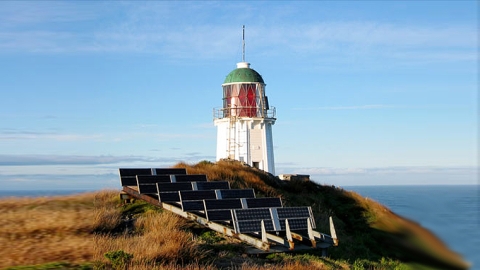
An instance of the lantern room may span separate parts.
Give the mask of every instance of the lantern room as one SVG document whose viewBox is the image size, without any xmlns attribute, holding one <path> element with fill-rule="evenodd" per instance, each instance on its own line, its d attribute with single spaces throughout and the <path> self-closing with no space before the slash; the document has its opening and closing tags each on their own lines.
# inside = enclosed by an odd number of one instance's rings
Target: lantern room
<svg viewBox="0 0 480 270">
<path fill-rule="evenodd" d="M 250 68 L 250 64 L 246 62 L 237 63 L 237 68 L 228 74 L 222 86 L 223 88 L 223 103 L 222 114 L 219 118 L 226 117 L 266 117 L 267 113 L 269 109 L 267 97 L 265 95 L 265 84 L 261 75 L 257 72 Z"/>
</svg>

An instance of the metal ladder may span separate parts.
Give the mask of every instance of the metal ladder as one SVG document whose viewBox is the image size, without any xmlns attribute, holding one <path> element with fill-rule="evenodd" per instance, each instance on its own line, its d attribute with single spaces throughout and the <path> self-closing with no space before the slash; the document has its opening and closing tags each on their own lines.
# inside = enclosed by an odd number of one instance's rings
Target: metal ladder
<svg viewBox="0 0 480 270">
<path fill-rule="evenodd" d="M 228 133 L 227 150 L 227 157 L 230 159 L 235 159 L 236 147 L 236 121 L 236 116 L 230 116 L 229 123 Z M 232 134 L 233 132 L 233 136 Z"/>
</svg>

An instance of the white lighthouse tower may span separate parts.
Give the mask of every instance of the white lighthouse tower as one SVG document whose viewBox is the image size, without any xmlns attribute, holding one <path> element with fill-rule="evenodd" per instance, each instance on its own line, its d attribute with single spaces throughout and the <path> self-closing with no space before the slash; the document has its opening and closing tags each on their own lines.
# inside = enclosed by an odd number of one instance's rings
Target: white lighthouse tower
<svg viewBox="0 0 480 270">
<path fill-rule="evenodd" d="M 243 53 L 242 62 L 237 63 L 237 68 L 229 73 L 222 85 L 223 91 L 223 107 L 219 109 L 214 109 L 214 123 L 217 128 L 217 143 L 216 160 L 225 159 L 235 159 L 246 163 L 252 166 L 275 175 L 272 129 L 272 125 L 276 122 L 275 113 L 275 108 L 269 106 L 267 97 L 265 94 L 265 84 L 261 75 L 253 69 L 250 68 L 250 64 L 245 61 L 244 37 L 243 39 Z"/>
</svg>

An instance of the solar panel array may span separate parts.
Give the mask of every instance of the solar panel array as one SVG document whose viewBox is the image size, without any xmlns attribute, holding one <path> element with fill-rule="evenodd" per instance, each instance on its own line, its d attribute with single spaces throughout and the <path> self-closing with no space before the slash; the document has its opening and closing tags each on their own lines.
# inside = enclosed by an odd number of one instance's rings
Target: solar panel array
<svg viewBox="0 0 480 270">
<path fill-rule="evenodd" d="M 263 219 L 266 231 L 286 231 L 286 220 L 288 220 L 289 228 L 291 230 L 301 230 L 308 229 L 309 221 L 313 229 L 315 226 L 312 212 L 310 207 L 270 207 L 268 208 L 232 209 L 232 214 L 235 231 L 238 233 L 260 232 L 259 227 L 261 230 L 261 222 Z"/>
<path fill-rule="evenodd" d="M 185 169 L 156 168 L 152 169 L 140 168 L 133 169 L 127 168 L 119 169 L 122 185 L 137 186 L 139 194 L 145 194 L 149 196 L 158 196 L 159 202 L 179 205 L 184 212 L 193 212 L 202 213 L 210 221 L 217 221 L 228 222 L 233 226 L 236 233 L 250 233 L 262 231 L 262 222 L 266 231 L 287 231 L 287 219 L 289 230 L 303 230 L 309 228 L 309 223 L 315 228 L 314 218 L 310 207 L 283 207 L 281 198 L 255 198 L 254 189 L 231 189 L 228 181 L 219 181 L 209 182 L 206 175 L 187 175 Z"/>
</svg>

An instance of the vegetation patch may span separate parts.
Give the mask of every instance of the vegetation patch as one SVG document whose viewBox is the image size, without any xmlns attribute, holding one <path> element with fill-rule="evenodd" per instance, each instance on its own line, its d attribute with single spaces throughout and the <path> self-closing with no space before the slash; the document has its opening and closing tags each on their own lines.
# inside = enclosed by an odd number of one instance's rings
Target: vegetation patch
<svg viewBox="0 0 480 270">
<path fill-rule="evenodd" d="M 229 181 L 232 188 L 254 188 L 258 197 L 280 197 L 285 206 L 311 206 L 315 216 L 316 230 L 329 234 L 328 218 L 332 216 L 340 243 L 339 247 L 329 248 L 327 257 L 321 257 L 321 250 L 313 250 L 303 253 L 282 253 L 265 256 L 246 255 L 247 246 L 240 241 L 206 229 L 181 217 L 140 200 L 125 205 L 120 199 L 118 191 L 103 191 L 66 196 L 39 198 L 16 198 L 0 199 L 0 209 L 2 216 L 0 227 L 0 269 L 130 269 L 134 270 L 167 269 L 240 269 L 248 270 L 271 269 L 465 269 L 469 267 L 458 254 L 451 251 L 431 233 L 414 222 L 402 218 L 377 202 L 341 188 L 309 182 L 284 182 L 269 174 L 235 161 L 220 161 L 215 163 L 205 161 L 192 165 L 180 163 L 175 167 L 185 167 L 189 174 L 206 174 L 210 181 Z"/>
<path fill-rule="evenodd" d="M 122 250 L 118 250 L 116 251 L 111 251 L 104 254 L 104 257 L 107 258 L 114 269 L 124 269 L 129 264 L 133 257 L 133 255 Z"/>
<path fill-rule="evenodd" d="M 62 262 L 51 262 L 53 263 L 40 264 L 36 265 L 20 266 L 8 267 L 4 269 L 7 270 L 56 270 L 60 269 L 65 270 L 89 270 L 94 268 L 91 264 L 81 264 L 79 265 Z"/>
</svg>

